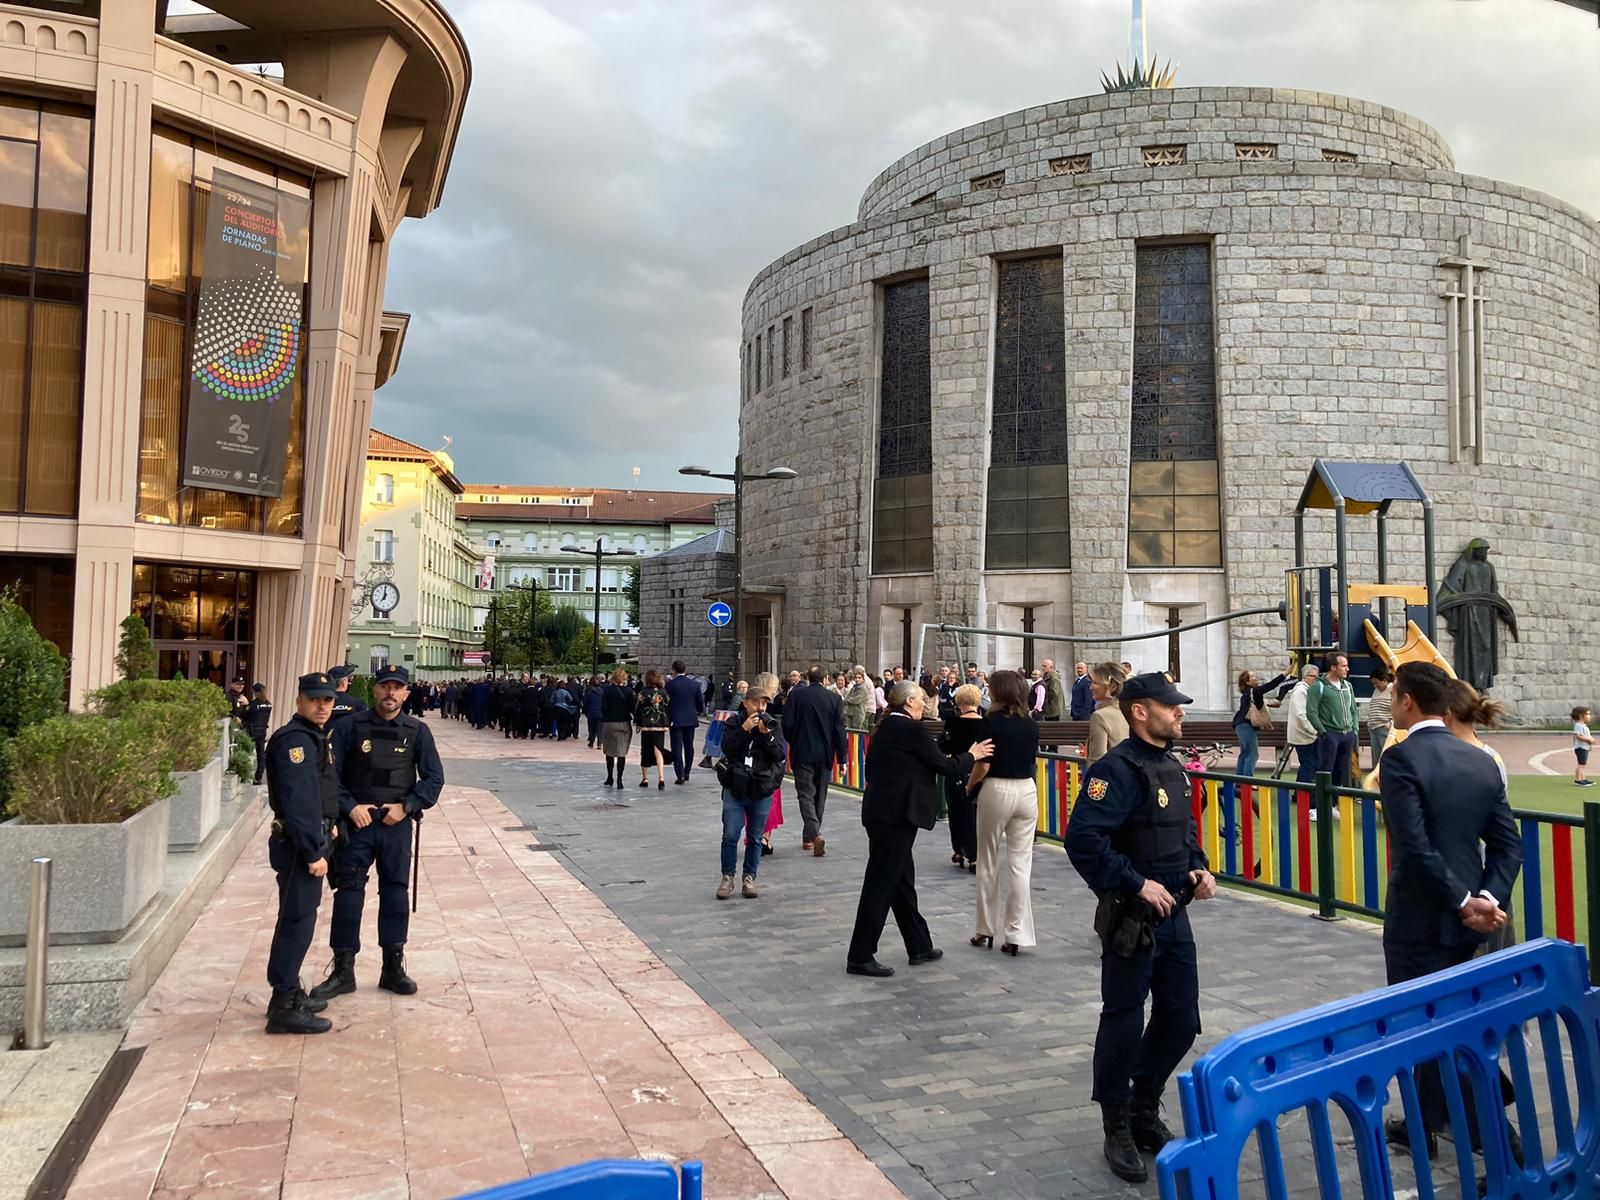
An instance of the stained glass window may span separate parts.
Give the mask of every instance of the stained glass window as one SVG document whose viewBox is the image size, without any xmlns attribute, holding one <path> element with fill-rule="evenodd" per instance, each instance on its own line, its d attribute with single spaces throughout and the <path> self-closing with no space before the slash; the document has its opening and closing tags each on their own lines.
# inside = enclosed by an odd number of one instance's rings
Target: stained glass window
<svg viewBox="0 0 1600 1200">
<path fill-rule="evenodd" d="M 876 487 L 874 491 L 872 560 L 875 574 L 932 570 L 931 497 L 931 383 L 929 285 L 925 277 L 884 286 L 883 293 L 883 321 Z"/>
<path fill-rule="evenodd" d="M 1070 567 L 1068 466 L 1066 423 L 1063 264 L 1059 254 L 999 262 L 985 559 L 988 569 Z"/>
<path fill-rule="evenodd" d="M 1131 408 L 1128 566 L 1132 567 L 1221 566 L 1221 552 L 1211 260 L 1208 242 L 1143 246 L 1137 248 L 1133 372 Z"/>
</svg>

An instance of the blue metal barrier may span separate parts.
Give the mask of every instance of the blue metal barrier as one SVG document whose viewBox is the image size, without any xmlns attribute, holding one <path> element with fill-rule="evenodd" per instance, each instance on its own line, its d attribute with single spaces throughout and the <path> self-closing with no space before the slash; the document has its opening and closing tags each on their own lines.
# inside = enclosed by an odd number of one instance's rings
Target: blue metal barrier
<svg viewBox="0 0 1600 1200">
<path fill-rule="evenodd" d="M 1342 1197 L 1329 1110 L 1342 1110 L 1355 1134 L 1361 1193 L 1365 1200 L 1386 1200 L 1395 1193 L 1383 1120 L 1391 1080 L 1397 1084 L 1412 1139 L 1419 1200 L 1432 1200 L 1435 1191 L 1429 1159 L 1420 1150 L 1421 1111 L 1416 1087 L 1416 1070 L 1427 1063 L 1455 1063 L 1441 1073 L 1461 1180 L 1474 1181 L 1471 1127 L 1461 1077 L 1474 1098 L 1493 1098 L 1474 1105 L 1489 1200 L 1536 1197 L 1591 1200 L 1600 1194 L 1600 989 L 1589 989 L 1584 948 L 1545 938 L 1433 975 L 1277 1020 L 1227 1038 L 1178 1080 L 1185 1132 L 1158 1155 L 1157 1170 L 1161 1200 L 1234 1200 L 1239 1194 L 1239 1163 L 1251 1139 L 1257 1137 L 1267 1197 L 1286 1200 L 1289 1191 L 1277 1119 L 1303 1110 L 1309 1119 L 1320 1195 L 1331 1200 Z M 1525 1023 L 1537 1024 L 1543 1045 L 1550 1109 L 1541 1128 L 1523 1033 Z M 1499 1102 L 1501 1066 L 1509 1068 L 1523 1145 L 1523 1167 L 1513 1161 L 1505 1110 Z M 1563 1062 L 1558 1029 L 1570 1039 L 1571 1063 Z M 1569 1081 L 1578 1099 L 1577 1113 L 1570 1110 Z"/>
<path fill-rule="evenodd" d="M 682 1165 L 681 1187 L 679 1173 L 671 1164 L 638 1160 L 597 1160 L 463 1196 L 457 1200 L 702 1200 L 702 1166 L 697 1161 Z"/>
<path fill-rule="evenodd" d="M 719 711 L 713 714 L 704 734 L 703 749 L 705 760 L 701 765 L 707 765 L 720 757 L 725 720 L 733 714 L 729 712 Z"/>
</svg>

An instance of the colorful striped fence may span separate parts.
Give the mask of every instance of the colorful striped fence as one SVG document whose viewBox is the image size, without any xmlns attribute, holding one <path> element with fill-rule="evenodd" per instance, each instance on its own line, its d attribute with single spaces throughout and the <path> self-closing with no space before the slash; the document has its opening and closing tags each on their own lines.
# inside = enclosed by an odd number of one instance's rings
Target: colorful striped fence
<svg viewBox="0 0 1600 1200">
<path fill-rule="evenodd" d="M 1327 774 L 1308 784 L 1214 773 L 1191 774 L 1191 801 L 1201 845 L 1219 878 L 1241 886 L 1316 905 L 1324 918 L 1346 913 L 1372 918 L 1383 916 L 1391 854 L 1379 793 L 1333 787 Z M 1589 802 L 1583 817 L 1514 810 L 1524 842 L 1524 861 L 1511 914 L 1521 940 L 1547 936 L 1583 944 L 1600 922 L 1600 803 Z M 1081 757 L 1041 751 L 1036 770 L 1039 805 L 1038 837 L 1058 843 L 1064 839 L 1086 764 Z M 849 760 L 834 770 L 835 785 L 859 791 L 865 787 L 868 731 L 849 730 Z M 1592 965 L 1600 984 L 1600 954 Z"/>
</svg>

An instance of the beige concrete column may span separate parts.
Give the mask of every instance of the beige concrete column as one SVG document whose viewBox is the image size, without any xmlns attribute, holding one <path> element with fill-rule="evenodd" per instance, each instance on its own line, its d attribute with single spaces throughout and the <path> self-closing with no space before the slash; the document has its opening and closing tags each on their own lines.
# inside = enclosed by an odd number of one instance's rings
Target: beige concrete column
<svg viewBox="0 0 1600 1200">
<path fill-rule="evenodd" d="M 100 22 L 95 106 L 82 434 L 70 700 L 78 708 L 87 692 L 112 680 L 119 623 L 131 607 L 132 530 L 137 498 L 142 379 L 155 0 L 122 0 L 104 7 Z"/>
</svg>

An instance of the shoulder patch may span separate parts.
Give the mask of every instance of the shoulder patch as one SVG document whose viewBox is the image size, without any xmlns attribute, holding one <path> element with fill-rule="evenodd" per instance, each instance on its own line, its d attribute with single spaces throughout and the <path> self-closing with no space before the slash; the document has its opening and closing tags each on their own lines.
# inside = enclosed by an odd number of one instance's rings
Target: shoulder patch
<svg viewBox="0 0 1600 1200">
<path fill-rule="evenodd" d="M 298 765 L 305 761 L 305 751 L 303 747 L 295 746 L 289 749 L 288 755 L 290 762 Z"/>
<path fill-rule="evenodd" d="M 1096 778 L 1088 781 L 1087 788 L 1088 797 L 1094 801 L 1099 801 L 1105 798 L 1109 791 L 1109 782 L 1102 778 Z"/>
</svg>

